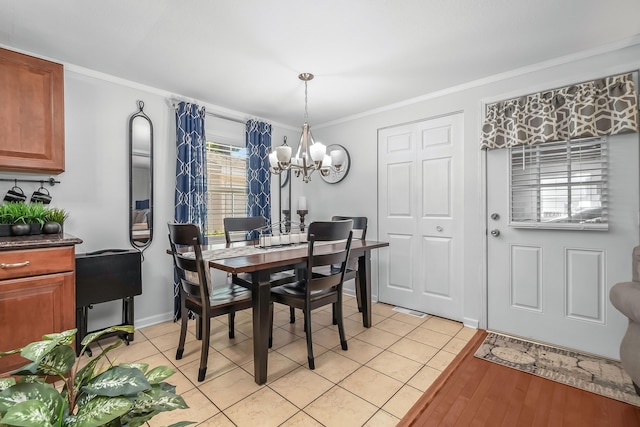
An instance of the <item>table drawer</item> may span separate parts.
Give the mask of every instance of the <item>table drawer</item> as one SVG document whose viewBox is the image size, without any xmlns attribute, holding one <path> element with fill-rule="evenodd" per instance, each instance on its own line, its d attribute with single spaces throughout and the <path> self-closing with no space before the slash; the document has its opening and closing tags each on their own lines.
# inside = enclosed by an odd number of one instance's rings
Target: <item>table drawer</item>
<svg viewBox="0 0 640 427">
<path fill-rule="evenodd" d="M 75 263 L 74 246 L 62 247 L 24 250 L 6 251 L 0 251 L 0 280 L 23 277 L 28 277 L 46 274 L 68 271 L 73 271 L 75 267 Z"/>
</svg>

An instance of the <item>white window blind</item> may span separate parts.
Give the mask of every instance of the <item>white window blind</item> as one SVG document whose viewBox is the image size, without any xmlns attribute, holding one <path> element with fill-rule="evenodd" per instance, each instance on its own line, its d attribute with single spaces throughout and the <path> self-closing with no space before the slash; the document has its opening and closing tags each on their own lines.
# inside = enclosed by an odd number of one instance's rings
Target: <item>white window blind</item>
<svg viewBox="0 0 640 427">
<path fill-rule="evenodd" d="M 247 161 L 246 148 L 209 141 L 207 141 L 207 171 L 208 205 L 207 217 L 208 225 L 208 235 L 212 237 L 221 236 L 224 241 L 224 232 L 223 217 L 246 217 L 247 195 L 247 183 L 246 179 Z"/>
<path fill-rule="evenodd" d="M 584 229 L 607 229 L 607 204 L 608 200 L 607 185 L 607 140 L 603 138 L 590 138 L 581 140 L 548 143 L 510 149 L 511 173 L 510 226 L 518 227 Z"/>
</svg>

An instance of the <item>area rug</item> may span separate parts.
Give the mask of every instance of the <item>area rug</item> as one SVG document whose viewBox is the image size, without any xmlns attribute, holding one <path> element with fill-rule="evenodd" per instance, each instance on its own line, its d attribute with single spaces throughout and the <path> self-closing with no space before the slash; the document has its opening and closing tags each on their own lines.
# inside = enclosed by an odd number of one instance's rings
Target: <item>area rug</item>
<svg viewBox="0 0 640 427">
<path fill-rule="evenodd" d="M 526 372 L 554 381 L 625 402 L 633 405 L 640 406 L 640 397 L 636 394 L 632 381 L 623 369 L 620 362 L 596 356 L 584 354 L 574 351 L 531 342 L 516 338 L 490 332 L 475 353 L 476 357 L 499 364 Z"/>
</svg>

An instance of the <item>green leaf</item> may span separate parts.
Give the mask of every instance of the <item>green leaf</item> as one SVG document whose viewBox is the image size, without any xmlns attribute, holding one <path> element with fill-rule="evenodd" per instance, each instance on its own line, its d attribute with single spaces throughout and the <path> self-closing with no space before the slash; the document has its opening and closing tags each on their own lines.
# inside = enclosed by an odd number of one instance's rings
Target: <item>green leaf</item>
<svg viewBox="0 0 640 427">
<path fill-rule="evenodd" d="M 36 362 L 43 358 L 46 354 L 53 350 L 58 344 L 56 341 L 47 340 L 45 341 L 41 341 L 33 342 L 24 347 L 20 352 L 21 356 L 29 360 Z"/>
<path fill-rule="evenodd" d="M 21 348 L 17 349 L 16 349 L 4 352 L 0 352 L 0 357 L 8 356 L 14 354 L 18 353 L 23 349 Z"/>
<path fill-rule="evenodd" d="M 120 363 L 119 366 L 124 367 L 135 368 L 139 369 L 144 373 L 146 373 L 148 369 L 149 365 L 146 363 Z"/>
<path fill-rule="evenodd" d="M 117 332 L 134 333 L 134 326 L 130 325 L 120 325 L 111 327 L 95 332 L 89 334 L 85 336 L 81 343 L 83 346 L 89 344 L 101 336 L 108 333 Z"/>
<path fill-rule="evenodd" d="M 14 378 L 13 377 L 10 377 L 6 378 L 0 378 L 0 391 L 2 391 L 16 384 L 16 382 Z"/>
<path fill-rule="evenodd" d="M 125 397 L 112 397 L 98 396 L 79 408 L 77 415 L 76 413 L 74 427 L 99 427 L 125 414 L 130 410 L 132 403 Z"/>
<path fill-rule="evenodd" d="M 67 414 L 67 402 L 53 386 L 49 384 L 35 383 L 27 383 L 21 384 L 19 383 L 0 392 L 0 413 L 9 413 L 8 410 L 14 407 L 21 402 L 34 401 L 42 402 L 47 412 L 49 422 L 54 423 L 58 418 L 60 413 Z"/>
<path fill-rule="evenodd" d="M 52 340 L 64 345 L 70 345 L 74 340 L 76 335 L 77 329 L 72 329 L 57 333 L 47 334 L 43 336 L 43 340 Z"/>
<path fill-rule="evenodd" d="M 154 368 L 146 374 L 147 381 L 151 384 L 158 384 L 175 373 L 174 370 L 166 366 L 159 366 Z"/>
<path fill-rule="evenodd" d="M 30 400 L 17 403 L 12 407 L 10 408 L 0 422 L 0 423 L 13 426 L 34 427 L 53 427 L 50 417 L 50 415 L 45 403 L 34 400 Z"/>
<path fill-rule="evenodd" d="M 93 393 L 99 396 L 123 396 L 134 395 L 141 391 L 147 390 L 151 387 L 146 378 L 143 372 L 136 368 L 128 368 L 117 366 L 111 368 L 89 381 L 87 385 L 82 387 L 82 391 L 89 393 Z"/>
<path fill-rule="evenodd" d="M 175 423 L 167 427 L 182 427 L 193 424 L 196 424 L 196 422 L 186 421 L 180 421 L 182 422 Z"/>
<path fill-rule="evenodd" d="M 77 392 L 80 388 L 87 384 L 87 382 L 93 378 L 95 371 L 96 366 L 101 359 L 105 358 L 107 353 L 111 350 L 116 348 L 123 344 L 121 340 L 117 340 L 112 344 L 102 351 L 99 355 L 95 356 L 81 369 L 78 372 L 75 379 L 74 387 Z"/>
<path fill-rule="evenodd" d="M 37 371 L 38 375 L 54 375 L 65 376 L 73 366 L 76 360 L 75 352 L 69 345 L 60 345 L 44 356 L 40 362 Z"/>
</svg>

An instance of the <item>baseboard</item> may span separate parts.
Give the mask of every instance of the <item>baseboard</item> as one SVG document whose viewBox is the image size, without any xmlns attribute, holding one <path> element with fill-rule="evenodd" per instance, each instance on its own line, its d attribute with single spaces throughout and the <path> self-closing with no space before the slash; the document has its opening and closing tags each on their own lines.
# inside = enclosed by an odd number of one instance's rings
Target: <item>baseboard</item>
<svg viewBox="0 0 640 427">
<path fill-rule="evenodd" d="M 150 326 L 168 321 L 173 320 L 173 313 L 171 312 L 155 315 L 140 319 L 136 319 L 135 324 L 136 329 L 138 329 Z"/>
<path fill-rule="evenodd" d="M 477 329 L 479 328 L 479 321 L 476 319 L 467 318 L 463 318 L 463 325 L 470 328 Z"/>
</svg>

